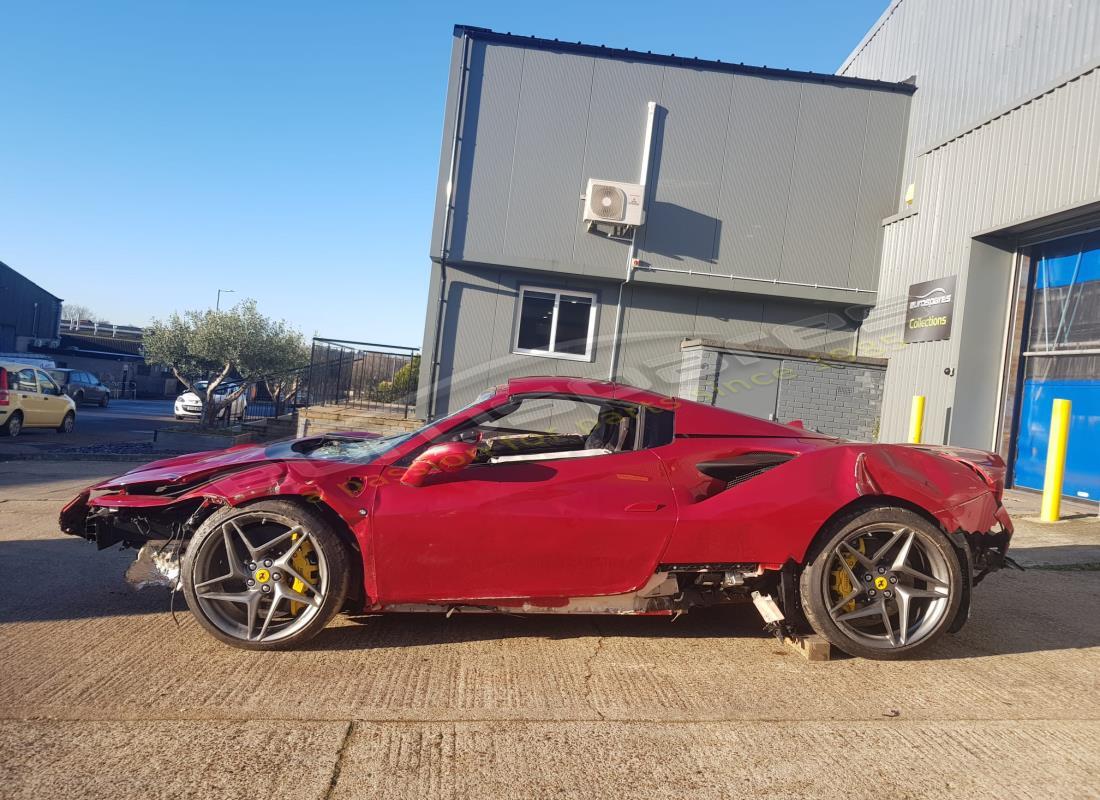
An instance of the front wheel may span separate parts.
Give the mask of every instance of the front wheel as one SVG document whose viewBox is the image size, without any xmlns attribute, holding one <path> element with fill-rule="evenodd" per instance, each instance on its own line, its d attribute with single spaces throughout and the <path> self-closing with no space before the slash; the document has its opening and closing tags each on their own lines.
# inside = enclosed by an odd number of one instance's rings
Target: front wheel
<svg viewBox="0 0 1100 800">
<path fill-rule="evenodd" d="M 343 606 L 351 573 L 349 548 L 316 511 L 287 501 L 268 500 L 240 508 L 223 508 L 205 521 L 187 547 L 180 573 L 187 605 L 201 626 L 217 639 L 240 648 L 256 650 L 292 649 L 316 635 Z"/>
<path fill-rule="evenodd" d="M 75 414 L 71 411 L 66 414 L 61 423 L 56 430 L 60 433 L 64 434 L 68 434 L 73 431 L 75 424 Z"/>
<path fill-rule="evenodd" d="M 902 508 L 876 508 L 848 518 L 817 550 L 800 578 L 802 603 L 812 628 L 836 647 L 854 656 L 887 660 L 907 658 L 925 649 L 949 628 L 961 603 L 964 575 L 956 552 L 944 533 L 920 515 Z"/>
<path fill-rule="evenodd" d="M 104 394 L 99 403 L 100 407 L 104 408 L 108 406 L 110 398 L 108 394 Z"/>
</svg>

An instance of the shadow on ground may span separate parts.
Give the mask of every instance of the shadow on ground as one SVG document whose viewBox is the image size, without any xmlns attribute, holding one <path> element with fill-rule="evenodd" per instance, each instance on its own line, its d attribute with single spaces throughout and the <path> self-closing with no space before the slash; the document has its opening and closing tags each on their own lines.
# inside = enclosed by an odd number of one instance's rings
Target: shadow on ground
<svg viewBox="0 0 1100 800">
<path fill-rule="evenodd" d="M 394 614 L 351 617 L 360 624 L 330 626 L 307 646 L 312 651 L 353 650 L 378 646 L 410 648 L 535 636 L 554 640 L 593 636 L 680 639 L 734 637 L 766 638 L 761 620 L 750 603 L 735 605 L 694 610 L 672 622 L 668 617 L 515 615 L 499 615 L 459 612 L 447 618 L 442 614 Z M 1100 645 L 1100 571 L 1034 568 L 1022 573 L 1006 570 L 988 577 L 977 589 L 971 618 L 960 634 L 946 636 L 927 655 L 936 660 L 1095 647 Z M 78 539 L 49 539 L 0 541 L 0 570 L 6 577 L 0 584 L 0 623 L 154 614 L 168 612 L 170 596 L 166 589 L 152 588 L 135 591 L 123 578 L 136 550 L 96 550 L 92 544 Z M 187 614 L 183 599 L 177 595 L 175 607 Z M 1049 557 L 1056 560 L 1063 548 L 1051 547 Z M 175 626 L 165 617 L 166 632 Z"/>
</svg>

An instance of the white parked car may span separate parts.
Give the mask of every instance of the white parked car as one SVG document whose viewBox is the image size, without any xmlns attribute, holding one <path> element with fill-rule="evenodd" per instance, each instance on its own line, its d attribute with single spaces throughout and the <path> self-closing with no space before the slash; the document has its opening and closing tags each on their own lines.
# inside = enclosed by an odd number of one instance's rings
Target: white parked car
<svg viewBox="0 0 1100 800">
<path fill-rule="evenodd" d="M 193 391 L 186 391 L 176 398 L 174 406 L 175 419 L 200 418 L 202 414 L 203 399 Z M 229 418 L 237 420 L 243 419 L 247 405 L 246 392 L 234 399 L 230 406 L 222 411 L 221 415 L 223 419 Z M 223 383 L 216 388 L 214 395 L 216 400 L 222 401 L 239 388 L 239 384 L 231 383 Z M 195 389 L 204 394 L 208 381 L 199 381 L 194 384 Z"/>
</svg>

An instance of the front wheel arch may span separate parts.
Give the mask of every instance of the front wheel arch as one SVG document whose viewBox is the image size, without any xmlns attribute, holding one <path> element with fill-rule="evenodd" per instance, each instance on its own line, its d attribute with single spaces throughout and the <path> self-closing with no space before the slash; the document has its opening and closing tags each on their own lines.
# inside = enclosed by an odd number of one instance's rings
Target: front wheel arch
<svg viewBox="0 0 1100 800">
<path fill-rule="evenodd" d="M 260 497 L 252 499 L 230 507 L 242 510 L 259 503 L 279 500 L 319 514 L 348 549 L 352 556 L 348 559 L 350 568 L 348 589 L 344 609 L 354 612 L 362 611 L 366 604 L 364 581 L 364 571 L 365 567 L 362 550 L 359 541 L 346 522 L 334 508 L 322 500 L 312 500 L 300 495 L 285 495 L 276 497 Z M 214 501 L 210 510 L 195 527 L 199 527 L 206 517 L 230 505 L 223 496 L 218 496 L 207 498 Z"/>
</svg>

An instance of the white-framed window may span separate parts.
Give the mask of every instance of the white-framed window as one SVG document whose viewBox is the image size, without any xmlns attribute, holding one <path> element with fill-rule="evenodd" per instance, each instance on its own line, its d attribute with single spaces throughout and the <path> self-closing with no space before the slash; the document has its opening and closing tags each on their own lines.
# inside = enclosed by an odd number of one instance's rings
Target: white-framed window
<svg viewBox="0 0 1100 800">
<path fill-rule="evenodd" d="M 597 303 L 595 294 L 585 292 L 521 286 L 518 297 L 513 353 L 585 361 L 592 361 L 596 323 Z"/>
</svg>

